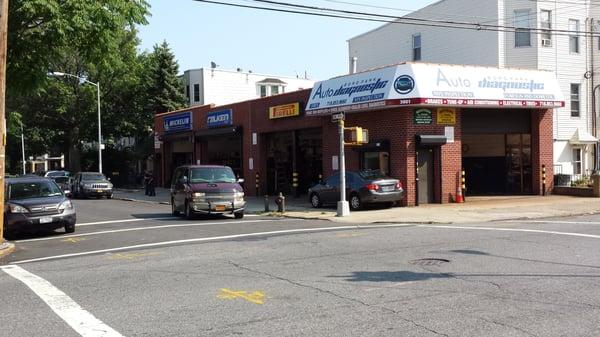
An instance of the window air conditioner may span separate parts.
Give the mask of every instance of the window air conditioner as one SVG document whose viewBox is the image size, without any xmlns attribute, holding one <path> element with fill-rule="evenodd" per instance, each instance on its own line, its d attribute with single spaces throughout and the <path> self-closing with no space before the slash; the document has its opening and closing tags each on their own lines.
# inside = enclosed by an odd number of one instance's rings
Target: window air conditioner
<svg viewBox="0 0 600 337">
<path fill-rule="evenodd" d="M 552 45 L 552 40 L 550 39 L 541 39 L 541 45 L 545 47 L 548 47 Z"/>
</svg>

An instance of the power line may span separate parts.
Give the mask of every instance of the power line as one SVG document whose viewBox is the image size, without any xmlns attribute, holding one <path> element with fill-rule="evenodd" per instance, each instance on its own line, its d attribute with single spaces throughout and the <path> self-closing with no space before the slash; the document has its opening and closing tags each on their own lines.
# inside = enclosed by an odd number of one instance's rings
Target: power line
<svg viewBox="0 0 600 337">
<path fill-rule="evenodd" d="M 247 8 L 281 11 L 290 13 L 321 16 L 325 16 L 350 19 L 378 22 L 408 24 L 426 26 L 442 27 L 458 29 L 464 29 L 494 31 L 506 31 L 513 32 L 517 30 L 526 30 L 535 33 L 541 33 L 559 35 L 573 35 L 573 31 L 561 29 L 523 28 L 511 26 L 485 24 L 470 22 L 464 22 L 445 20 L 439 20 L 409 17 L 400 17 L 396 16 L 371 13 L 365 13 L 353 11 L 317 7 L 277 1 L 267 0 L 252 0 L 250 1 L 271 5 L 288 7 L 293 9 L 277 9 L 269 7 L 248 6 Z M 208 1 L 196 0 L 196 1 L 217 3 L 236 6 L 236 4 L 224 3 L 217 1 Z M 593 32 L 579 31 L 578 34 L 594 34 Z"/>
</svg>

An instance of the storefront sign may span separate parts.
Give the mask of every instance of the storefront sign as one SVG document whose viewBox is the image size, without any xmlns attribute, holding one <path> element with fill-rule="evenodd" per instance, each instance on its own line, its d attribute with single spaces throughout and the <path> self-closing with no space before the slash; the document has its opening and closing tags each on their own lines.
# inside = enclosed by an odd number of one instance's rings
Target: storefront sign
<svg viewBox="0 0 600 337">
<path fill-rule="evenodd" d="M 554 73 L 546 71 L 459 65 L 444 65 L 420 63 L 407 63 L 339 77 L 316 83 L 311 92 L 306 111 L 306 115 L 330 114 L 334 112 L 373 108 L 373 104 L 382 104 L 387 106 L 402 105 L 485 106 L 518 106 L 529 108 L 564 107 L 564 97 Z"/>
<path fill-rule="evenodd" d="M 425 125 L 432 124 L 433 119 L 432 116 L 432 111 L 428 109 L 416 109 L 413 114 L 414 120 L 414 124 L 421 125 Z"/>
<path fill-rule="evenodd" d="M 441 108 L 437 109 L 437 124 L 446 125 L 455 125 L 456 123 L 456 110 L 453 108 Z"/>
<path fill-rule="evenodd" d="M 447 140 L 447 143 L 453 143 L 454 141 L 454 127 L 452 126 L 448 126 L 444 128 L 444 134 Z"/>
<path fill-rule="evenodd" d="M 192 112 L 188 111 L 189 112 L 178 113 L 173 115 L 165 116 L 163 121 L 164 127 L 164 133 L 171 133 L 192 130 L 193 126 L 192 121 Z"/>
<path fill-rule="evenodd" d="M 223 126 L 228 126 L 233 124 L 232 113 L 231 108 L 226 110 L 217 111 L 208 113 L 206 123 L 208 128 Z"/>
<path fill-rule="evenodd" d="M 269 118 L 272 119 L 283 118 L 295 116 L 300 116 L 300 103 L 291 103 L 293 104 L 288 104 L 271 107 L 269 109 Z"/>
</svg>

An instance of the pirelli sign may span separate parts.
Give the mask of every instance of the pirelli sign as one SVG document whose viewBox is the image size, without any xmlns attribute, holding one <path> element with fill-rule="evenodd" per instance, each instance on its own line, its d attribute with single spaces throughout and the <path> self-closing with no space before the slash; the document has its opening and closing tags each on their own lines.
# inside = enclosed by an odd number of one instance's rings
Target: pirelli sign
<svg viewBox="0 0 600 337">
<path fill-rule="evenodd" d="M 300 115 L 300 103 L 292 103 L 288 104 L 270 107 L 269 110 L 269 119 L 274 119 L 291 117 Z"/>
</svg>

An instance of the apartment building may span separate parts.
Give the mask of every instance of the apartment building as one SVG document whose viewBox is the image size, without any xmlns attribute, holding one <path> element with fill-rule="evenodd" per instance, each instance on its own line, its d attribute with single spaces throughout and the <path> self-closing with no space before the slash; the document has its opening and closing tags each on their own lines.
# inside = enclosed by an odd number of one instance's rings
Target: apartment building
<svg viewBox="0 0 600 337">
<path fill-rule="evenodd" d="M 294 77 L 258 74 L 251 71 L 245 71 L 241 69 L 233 70 L 218 69 L 214 64 L 209 68 L 203 68 L 186 70 L 182 76 L 183 85 L 190 107 L 210 104 L 221 105 L 252 99 L 280 94 L 293 91 L 312 88 L 314 81 L 306 78 L 306 75 Z"/>
<path fill-rule="evenodd" d="M 553 124 L 554 174 L 568 174 L 572 180 L 590 174 L 599 168 L 597 162 L 598 141 L 597 104 L 597 88 L 600 81 L 600 38 L 597 32 L 600 7 L 584 0 L 556 1 L 512 0 L 442 0 L 349 40 L 349 65 L 351 71 L 362 71 L 404 61 L 487 66 L 501 68 L 521 68 L 551 71 L 555 73 L 565 100 L 565 107 L 554 109 Z M 497 137 L 479 137 L 476 133 L 462 140 L 478 143 L 480 147 L 504 149 L 495 153 L 499 164 L 504 153 L 504 166 L 510 167 L 508 139 L 516 134 L 527 134 L 527 130 L 508 130 L 498 132 Z M 447 80 L 449 85 L 460 85 L 459 79 Z M 469 153 L 463 153 L 463 157 L 468 157 Z M 447 21 L 443 25 L 437 21 Z M 524 161 L 521 166 L 528 167 Z"/>
</svg>

